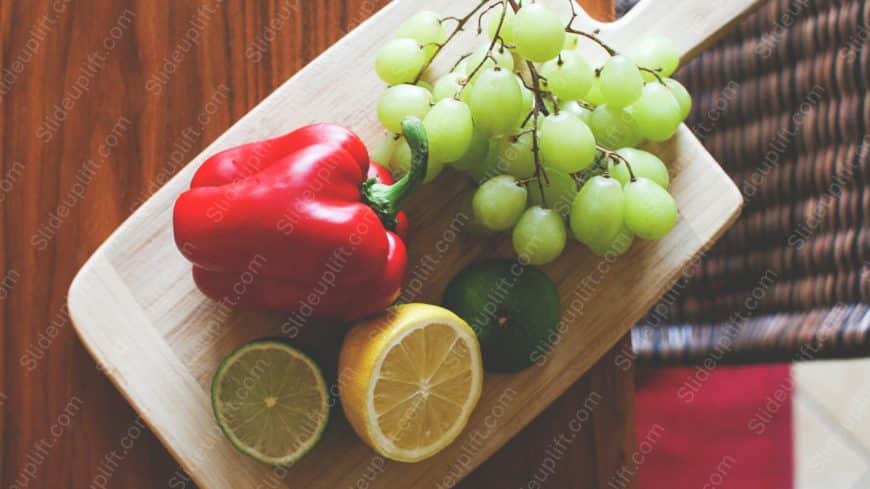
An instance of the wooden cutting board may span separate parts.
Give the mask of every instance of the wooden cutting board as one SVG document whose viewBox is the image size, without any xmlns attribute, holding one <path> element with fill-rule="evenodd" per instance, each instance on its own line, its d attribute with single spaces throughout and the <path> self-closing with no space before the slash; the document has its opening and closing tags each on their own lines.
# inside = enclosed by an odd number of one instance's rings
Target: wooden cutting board
<svg viewBox="0 0 870 489">
<path fill-rule="evenodd" d="M 562 258 L 545 269 L 559 286 L 564 310 L 561 334 L 542 348 L 543 363 L 517 375 L 486 375 L 484 394 L 465 432 L 452 446 L 434 458 L 416 465 L 384 462 L 356 438 L 335 406 L 329 428 L 317 448 L 297 465 L 286 470 L 264 467 L 237 453 L 223 437 L 212 416 L 207 388 L 218 361 L 233 349 L 253 338 L 278 335 L 286 318 L 228 310 L 204 298 L 193 285 L 189 265 L 175 249 L 171 226 L 172 206 L 177 196 L 188 187 L 193 172 L 205 158 L 222 149 L 288 132 L 299 126 L 318 121 L 336 122 L 354 129 L 371 146 L 382 134 L 375 115 L 375 103 L 384 86 L 373 73 L 374 53 L 403 20 L 419 9 L 418 2 L 402 1 L 391 4 L 293 77 L 213 143 L 125 222 L 81 269 L 69 292 L 69 311 L 81 339 L 112 380 L 195 481 L 203 488 L 282 487 L 326 488 L 351 487 L 375 474 L 368 488 L 435 487 L 468 474 L 570 386 L 628 330 L 678 277 L 735 219 L 741 206 L 741 194 L 685 126 L 669 143 L 653 148 L 670 166 L 681 218 L 673 233 L 659 243 L 638 243 L 629 254 L 614 260 L 599 259 L 572 243 Z M 455 232 L 463 195 L 471 190 L 469 182 L 459 175 L 446 175 L 419 191 L 407 209 L 412 222 L 407 299 L 438 304 L 446 282 L 464 266 L 482 257 L 511 256 L 509 238 L 470 238 Z M 688 57 L 733 21 L 751 9 L 758 0 L 646 0 L 618 22 L 601 26 L 584 16 L 574 25 L 589 30 L 600 27 L 602 36 L 618 48 L 652 31 L 669 35 Z M 469 8 L 467 0 L 431 0 L 426 6 L 449 15 L 460 15 Z M 445 62 L 477 44 L 462 35 L 441 59 Z M 552 0 L 545 2 L 567 13 L 567 2 Z"/>
</svg>

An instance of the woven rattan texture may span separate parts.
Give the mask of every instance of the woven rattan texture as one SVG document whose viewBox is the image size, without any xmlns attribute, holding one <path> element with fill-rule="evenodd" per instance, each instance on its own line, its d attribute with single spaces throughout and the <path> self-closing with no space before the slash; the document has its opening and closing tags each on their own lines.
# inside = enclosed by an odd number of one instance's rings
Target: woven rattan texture
<svg viewBox="0 0 870 489">
<path fill-rule="evenodd" d="M 747 204 L 736 226 L 700 260 L 632 333 L 635 352 L 642 364 L 698 364 L 706 362 L 767 362 L 870 355 L 870 249 L 868 173 L 870 138 L 868 134 L 870 65 L 868 44 L 870 0 L 772 0 L 742 22 L 726 38 L 682 69 L 678 76 L 694 95 L 696 104 L 688 124 L 740 187 Z"/>
</svg>

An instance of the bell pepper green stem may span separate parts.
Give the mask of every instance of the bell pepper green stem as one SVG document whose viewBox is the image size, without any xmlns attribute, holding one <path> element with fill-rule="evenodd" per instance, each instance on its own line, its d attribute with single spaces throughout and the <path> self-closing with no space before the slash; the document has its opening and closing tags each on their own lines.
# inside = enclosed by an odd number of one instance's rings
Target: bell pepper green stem
<svg viewBox="0 0 870 489">
<path fill-rule="evenodd" d="M 415 117 L 408 117 L 402 122 L 403 133 L 412 153 L 410 171 L 392 185 L 385 185 L 372 178 L 363 184 L 362 193 L 363 200 L 378 214 L 381 220 L 388 229 L 394 230 L 397 223 L 397 215 L 403 203 L 425 180 L 428 168 L 429 150 L 429 143 L 425 128 L 420 120 Z"/>
</svg>

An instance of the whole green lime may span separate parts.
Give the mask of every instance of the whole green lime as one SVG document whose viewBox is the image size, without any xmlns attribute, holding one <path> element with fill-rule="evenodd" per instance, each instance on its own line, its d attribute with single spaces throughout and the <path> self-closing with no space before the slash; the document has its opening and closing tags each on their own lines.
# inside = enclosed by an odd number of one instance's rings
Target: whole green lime
<svg viewBox="0 0 870 489">
<path fill-rule="evenodd" d="M 460 272 L 447 286 L 444 296 L 444 305 L 468 322 L 477 335 L 481 346 L 485 369 L 494 372 L 515 372 L 526 368 L 533 364 L 536 358 L 535 351 L 549 351 L 548 347 L 556 334 L 560 318 L 560 305 L 556 285 L 540 270 L 531 266 L 525 266 L 516 261 L 505 260 L 501 261 L 487 261 L 474 264 Z"/>
</svg>

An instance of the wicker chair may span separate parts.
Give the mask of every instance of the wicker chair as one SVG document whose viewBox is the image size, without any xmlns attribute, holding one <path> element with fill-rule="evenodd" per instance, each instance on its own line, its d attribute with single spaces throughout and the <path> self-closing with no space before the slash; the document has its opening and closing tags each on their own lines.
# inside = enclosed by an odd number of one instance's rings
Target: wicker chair
<svg viewBox="0 0 870 489">
<path fill-rule="evenodd" d="M 633 345 L 640 365 L 697 364 L 709 359 L 717 363 L 792 361 L 870 355 L 870 235 L 867 225 L 870 214 L 868 180 L 870 51 L 868 47 L 870 0 L 771 0 L 743 22 L 726 38 L 682 69 L 678 76 L 694 94 L 696 104 L 689 124 L 742 190 L 747 201 L 741 219 L 676 285 L 632 332 Z M 635 2 L 621 2 L 623 12 Z"/>
</svg>

